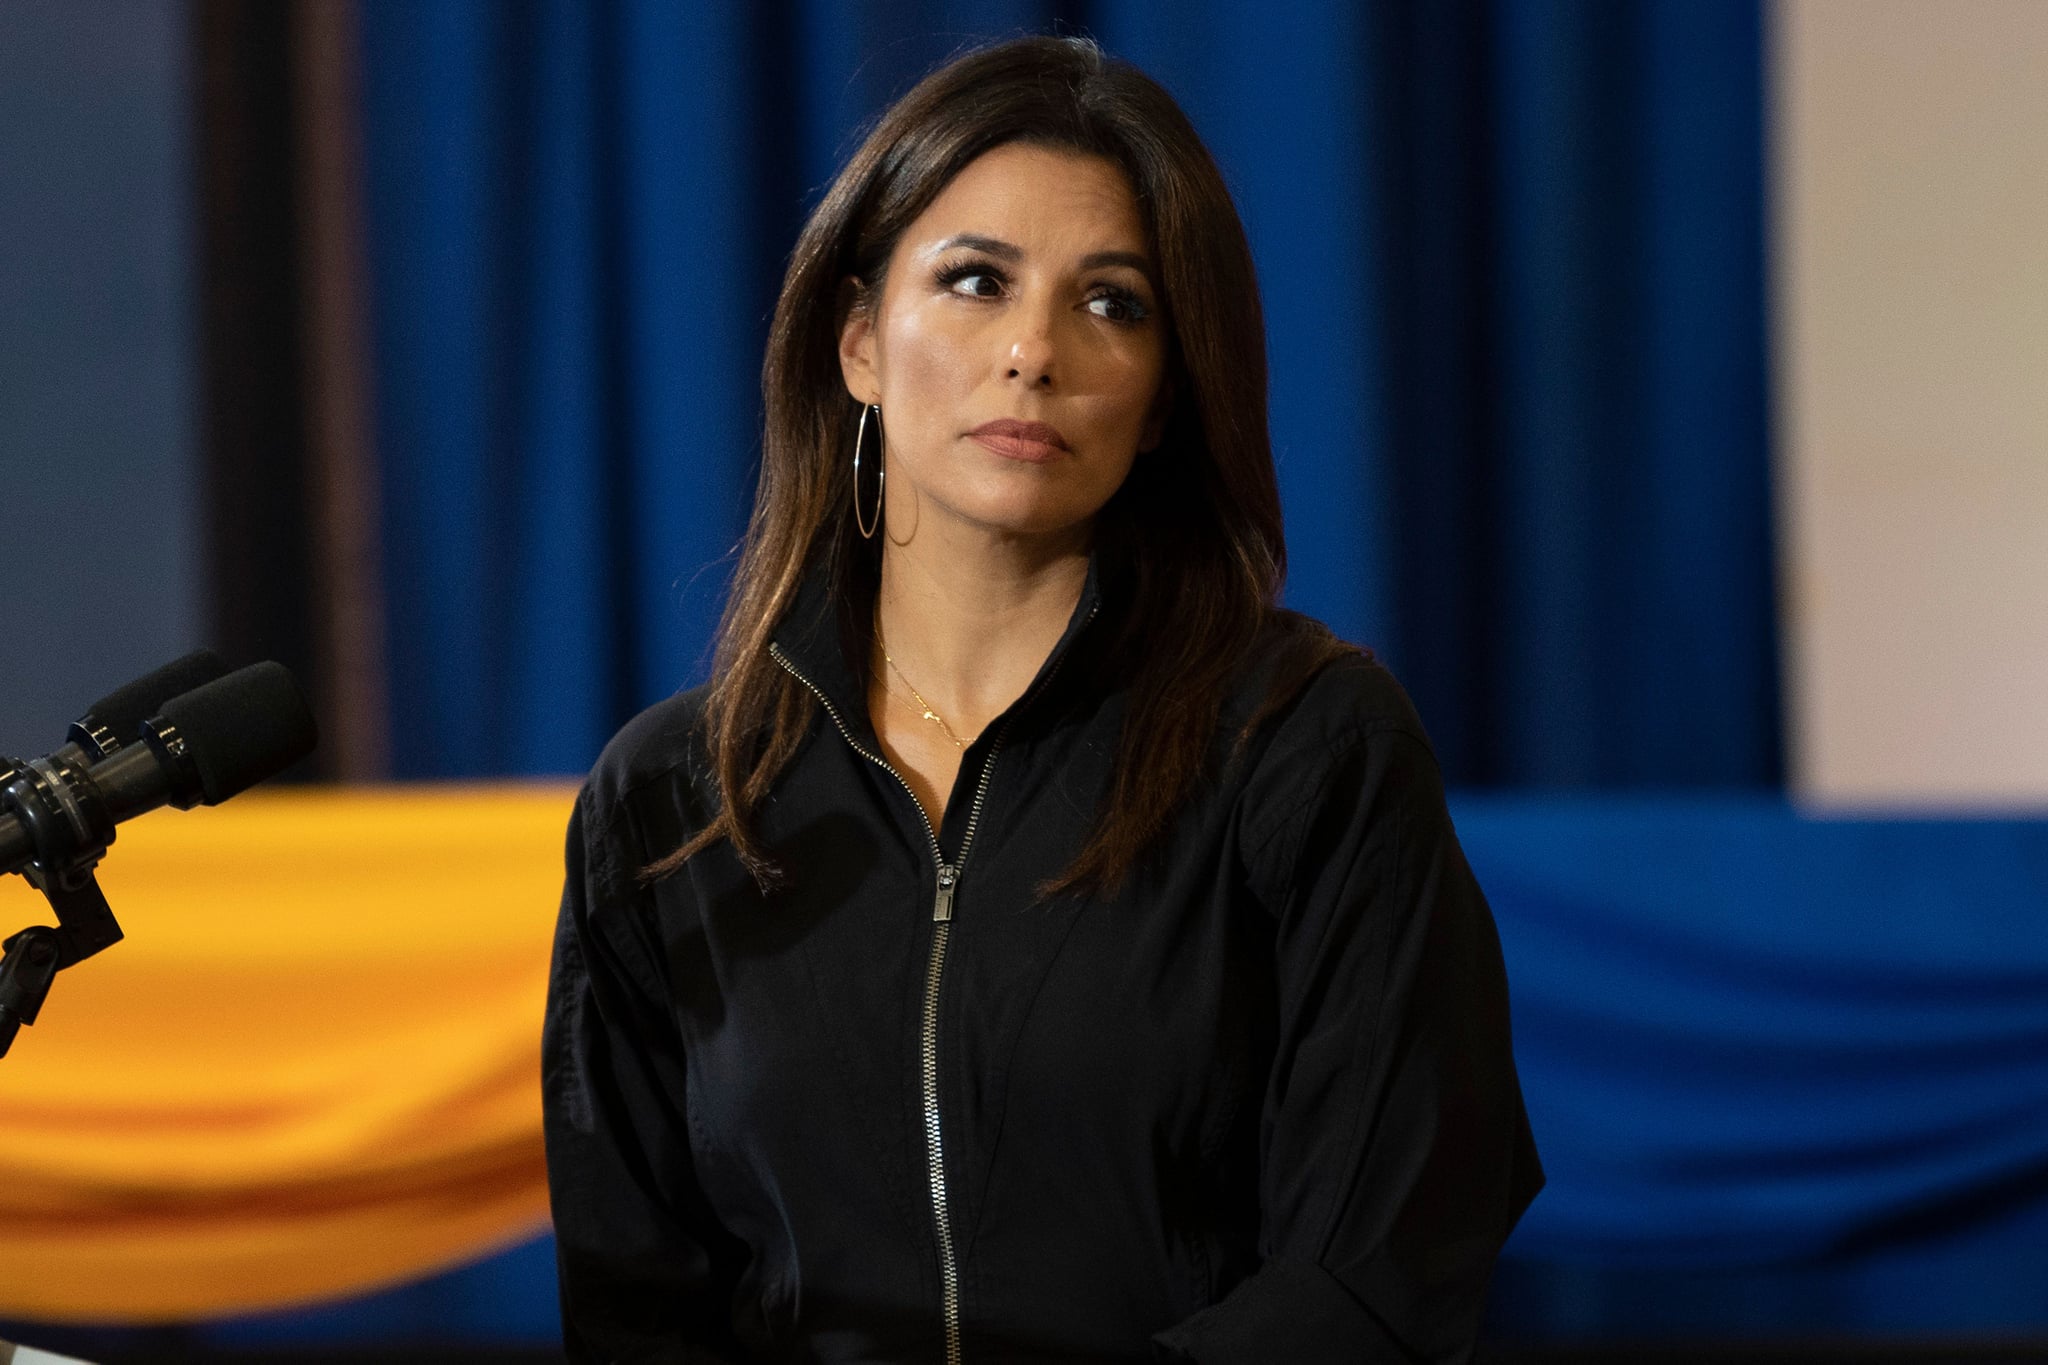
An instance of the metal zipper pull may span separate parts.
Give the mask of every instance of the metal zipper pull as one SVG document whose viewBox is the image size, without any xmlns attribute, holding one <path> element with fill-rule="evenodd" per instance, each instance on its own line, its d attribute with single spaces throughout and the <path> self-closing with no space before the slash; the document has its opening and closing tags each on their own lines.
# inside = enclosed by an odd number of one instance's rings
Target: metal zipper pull
<svg viewBox="0 0 2048 1365">
<path fill-rule="evenodd" d="M 950 864 L 941 864 L 937 871 L 937 888 L 933 918 L 936 923 L 950 922 L 952 915 L 952 902 L 957 879 L 957 868 Z"/>
</svg>

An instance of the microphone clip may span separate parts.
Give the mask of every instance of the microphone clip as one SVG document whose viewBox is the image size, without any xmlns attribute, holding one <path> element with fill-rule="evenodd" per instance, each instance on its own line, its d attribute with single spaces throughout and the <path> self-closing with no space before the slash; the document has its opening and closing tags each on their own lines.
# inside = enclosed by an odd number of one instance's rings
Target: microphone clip
<svg viewBox="0 0 2048 1365">
<path fill-rule="evenodd" d="M 34 1023 L 57 970 L 76 964 L 124 937 L 93 871 L 114 839 L 114 821 L 90 782 L 67 770 L 68 760 L 41 759 L 25 764 L 0 758 L 0 814 L 13 815 L 35 838 L 36 856 L 20 871 L 45 896 L 57 917 L 57 926 L 33 925 L 0 942 L 0 1058 L 6 1055 L 21 1025 Z"/>
</svg>

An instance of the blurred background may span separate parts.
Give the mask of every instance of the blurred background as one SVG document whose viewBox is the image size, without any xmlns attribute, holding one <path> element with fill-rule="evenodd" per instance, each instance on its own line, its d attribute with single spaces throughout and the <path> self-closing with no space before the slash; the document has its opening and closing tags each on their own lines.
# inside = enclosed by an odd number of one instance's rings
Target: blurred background
<svg viewBox="0 0 2048 1365">
<path fill-rule="evenodd" d="M 1237 195 L 1261 273 L 1292 566 L 1287 599 L 1385 658 L 1419 703 L 1508 953 L 1522 1080 L 1550 1178 L 1498 1270 L 1487 1350 L 1496 1359 L 2048 1359 L 2048 231 L 2048 7 L 2033 0 L 985 0 L 0 0 L 0 505 L 14 534 L 0 753 L 44 754 L 89 699 L 193 646 L 288 663 L 312 693 L 324 739 L 291 788 L 124 828 L 105 878 L 131 939 L 59 980 L 44 1018 L 0 1065 L 0 1336 L 103 1359 L 548 1359 L 556 1330 L 533 1066 L 560 845 L 574 782 L 626 716 L 701 678 L 758 451 L 758 359 L 788 248 L 867 120 L 963 45 L 1026 31 L 1085 32 L 1162 80 L 1191 114 Z M 17 881 L 0 887 L 0 932 L 42 913 Z"/>
</svg>

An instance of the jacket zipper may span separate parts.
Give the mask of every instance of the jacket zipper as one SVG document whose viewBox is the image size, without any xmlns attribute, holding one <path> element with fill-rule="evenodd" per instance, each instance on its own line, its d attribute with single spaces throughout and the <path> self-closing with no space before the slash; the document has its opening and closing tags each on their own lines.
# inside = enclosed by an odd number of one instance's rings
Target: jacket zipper
<svg viewBox="0 0 2048 1365">
<path fill-rule="evenodd" d="M 936 831 L 909 783 L 893 765 L 858 742 L 825 692 L 798 670 L 776 643 L 769 644 L 771 658 L 816 697 L 852 749 L 897 779 L 918 809 L 929 839 L 936 868 L 936 889 L 933 910 L 934 929 L 923 1004 L 920 1050 L 923 1117 L 928 1157 L 928 1177 L 939 1262 L 946 1365 L 962 1365 L 958 1265 L 951 1232 L 948 1191 L 944 1165 L 938 1086 L 938 1032 L 940 991 L 952 917 L 952 903 L 972 845 L 993 772 L 1011 722 L 1022 708 L 1021 703 L 994 738 L 975 790 L 957 861 L 948 865 Z M 1039 685 L 1048 685 L 1064 662 L 1064 654 Z M 1100 604 L 1095 604 L 1082 625 L 1092 621 Z"/>
</svg>

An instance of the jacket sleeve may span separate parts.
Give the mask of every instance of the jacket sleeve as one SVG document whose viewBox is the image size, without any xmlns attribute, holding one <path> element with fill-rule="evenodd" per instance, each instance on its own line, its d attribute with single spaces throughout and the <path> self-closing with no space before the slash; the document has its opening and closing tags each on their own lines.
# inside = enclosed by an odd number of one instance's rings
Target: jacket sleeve
<svg viewBox="0 0 2048 1365">
<path fill-rule="evenodd" d="M 1216 1303 L 1154 1338 L 1161 1359 L 1217 1365 L 1257 1362 L 1463 1362 L 1475 1349 L 1487 1280 L 1497 1251 L 1542 1181 L 1512 1059 L 1504 968 L 1492 917 L 1455 840 L 1433 756 L 1419 733 L 1386 723 L 1357 734 L 1326 739 L 1272 767 L 1267 794 L 1241 823 L 1246 879 L 1276 920 L 1278 1040 L 1260 1119 L 1260 1268 Z"/>
<path fill-rule="evenodd" d="M 569 824 L 566 883 L 554 947 L 543 1036 L 543 1112 L 565 1348 L 572 1362 L 659 1362 L 691 1365 L 737 1359 L 729 1319 L 730 1283 L 719 1271 L 721 1233 L 696 1184 L 687 1134 L 684 1061 L 679 1033 L 669 1011 L 652 908 L 623 855 L 594 830 L 591 791 L 587 787 Z"/>
</svg>

